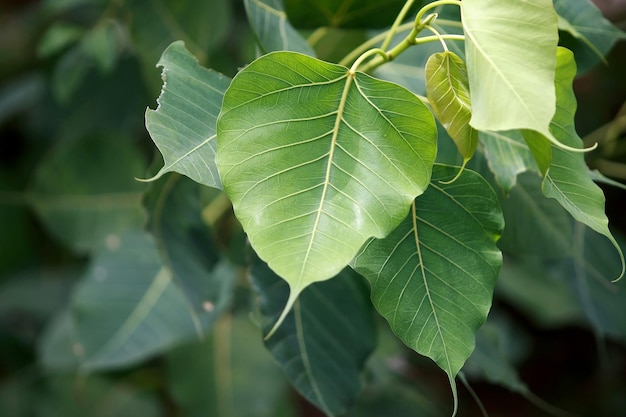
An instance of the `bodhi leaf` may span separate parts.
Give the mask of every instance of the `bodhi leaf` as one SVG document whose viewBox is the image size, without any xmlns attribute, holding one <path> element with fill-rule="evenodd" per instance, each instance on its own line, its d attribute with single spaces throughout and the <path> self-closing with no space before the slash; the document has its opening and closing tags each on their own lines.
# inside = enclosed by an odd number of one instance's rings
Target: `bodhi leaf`
<svg viewBox="0 0 626 417">
<path fill-rule="evenodd" d="M 381 315 L 386 318 L 395 334 L 406 344 L 417 352 L 434 360 L 448 375 L 455 399 L 455 411 L 457 402 L 454 378 L 474 349 L 474 335 L 485 320 L 491 305 L 492 295 L 502 258 L 496 244 L 504 226 L 501 210 L 496 195 L 486 181 L 475 172 L 466 170 L 451 185 L 440 181 L 452 179 L 457 168 L 435 164 L 430 186 L 422 196 L 415 200 L 410 215 L 385 239 L 372 239 L 362 249 L 353 262 L 353 267 L 370 281 L 372 292 L 372 302 Z"/>
<path fill-rule="evenodd" d="M 511 2 L 507 0 L 462 0 L 461 5 L 462 21 L 466 39 L 465 44 L 467 69 L 471 94 L 472 112 L 471 124 L 475 129 L 496 131 L 518 129 L 534 130 L 551 139 L 549 124 L 556 110 L 554 79 L 558 38 L 557 16 L 550 0 L 534 0 Z"/>
<path fill-rule="evenodd" d="M 608 227 L 608 220 L 604 208 L 605 200 L 603 192 L 591 179 L 583 155 L 566 151 L 556 146 L 549 146 L 536 132 L 524 131 L 524 136 L 535 158 L 544 177 L 542 187 L 543 194 L 547 197 L 555 199 L 571 214 L 573 218 L 608 238 L 614 245 L 622 261 L 622 270 L 619 276 L 624 275 L 624 256 Z M 557 111 L 551 123 L 551 129 L 553 134 L 559 141 L 571 147 L 582 148 L 582 141 L 578 136 L 575 129 L 574 118 L 576 107 L 576 98 L 573 91 L 572 85 L 576 72 L 576 66 L 572 52 L 564 48 L 558 48 L 558 62 L 555 81 L 557 97 Z"/>
<path fill-rule="evenodd" d="M 464 164 L 474 155 L 478 142 L 478 133 L 469 123 L 471 116 L 471 105 L 467 73 L 464 62 L 453 52 L 447 51 L 442 53 L 433 54 L 428 60 L 425 69 L 427 96 L 435 114 L 455 143 L 459 152 L 464 157 Z"/>
<path fill-rule="evenodd" d="M 158 100 L 158 106 L 156 110 L 147 109 L 145 114 L 146 126 L 153 140 L 163 155 L 165 164 L 152 180 L 157 179 L 165 173 L 175 171 L 187 176 L 197 182 L 211 187 L 222 188 L 215 162 L 215 141 L 216 129 L 215 122 L 220 110 L 224 92 L 230 83 L 228 78 L 212 70 L 201 67 L 195 57 L 185 49 L 183 42 L 179 41 L 170 45 L 163 53 L 158 65 L 163 67 L 163 89 Z"/>
<path fill-rule="evenodd" d="M 314 282 L 332 278 L 346 266 L 370 237 L 384 237 L 406 217 L 411 203 L 428 185 L 436 150 L 436 128 L 432 114 L 416 96 L 404 88 L 337 65 L 292 52 L 277 52 L 259 58 L 238 74 L 225 94 L 222 112 L 218 120 L 218 145 L 217 162 L 224 187 L 255 251 L 279 275 L 289 283 L 291 293 L 280 323 L 301 291 Z"/>
<path fill-rule="evenodd" d="M 362 278 L 347 267 L 341 273 L 332 280 L 310 286 L 300 296 L 284 323 L 266 343 L 267 348 L 283 370 L 294 387 L 308 400 L 330 416 L 343 415 L 354 402 L 363 384 L 360 375 L 365 362 L 376 346 L 372 306 L 368 299 L 368 290 Z M 259 301 L 265 332 L 274 323 L 289 296 L 289 286 L 257 258 L 252 262 L 251 279 L 260 295 Z"/>
<path fill-rule="evenodd" d="M 245 7 L 249 22 L 258 39 L 260 47 L 264 52 L 286 50 L 303 53 L 313 57 L 315 53 L 305 40 L 291 25 L 287 19 L 282 0 L 244 0 Z"/>
</svg>

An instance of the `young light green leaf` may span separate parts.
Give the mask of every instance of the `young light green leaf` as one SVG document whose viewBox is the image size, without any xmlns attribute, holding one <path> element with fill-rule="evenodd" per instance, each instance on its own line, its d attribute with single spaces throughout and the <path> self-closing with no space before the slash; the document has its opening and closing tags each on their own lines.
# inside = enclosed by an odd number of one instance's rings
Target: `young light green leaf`
<svg viewBox="0 0 626 417">
<path fill-rule="evenodd" d="M 276 52 L 257 59 L 238 74 L 225 94 L 222 112 L 218 121 L 218 144 L 217 163 L 225 189 L 255 251 L 290 285 L 291 293 L 284 315 L 303 289 L 312 283 L 332 278 L 346 266 L 370 237 L 384 237 L 404 219 L 414 198 L 428 186 L 436 149 L 436 128 L 432 114 L 414 94 L 397 85 L 375 79 L 363 73 L 353 73 L 344 67 L 292 52 Z"/>
<path fill-rule="evenodd" d="M 454 141 L 465 162 L 472 158 L 478 143 L 478 133 L 469 123 L 471 116 L 471 105 L 468 79 L 465 64 L 462 59 L 452 52 L 434 53 L 428 60 L 425 68 L 426 86 L 426 92 L 434 113 Z"/>
<path fill-rule="evenodd" d="M 605 199 L 602 190 L 591 180 L 583 155 L 566 151 L 556 146 L 550 146 L 547 141 L 534 132 L 525 131 L 524 135 L 544 176 L 542 190 L 545 196 L 556 199 L 575 219 L 608 238 L 614 245 L 622 261 L 622 270 L 618 277 L 624 275 L 624 256 L 608 227 L 608 220 L 604 208 Z M 576 66 L 572 52 L 564 48 L 558 48 L 558 61 L 555 81 L 558 107 L 551 124 L 552 133 L 559 141 L 571 147 L 582 148 L 582 141 L 578 136 L 575 129 L 574 118 L 576 107 L 576 98 L 573 91 L 572 85 L 576 72 Z"/>
<path fill-rule="evenodd" d="M 375 348 L 375 329 L 373 319 L 373 311 L 365 282 L 353 271 L 346 267 L 335 279 L 308 287 L 301 295 L 294 307 L 274 336 L 265 342 L 271 354 L 283 369 L 294 388 L 329 416 L 343 415 L 354 402 L 362 386 L 361 374 L 365 361 Z M 274 324 L 289 296 L 289 286 L 257 258 L 252 262 L 251 279 L 259 294 L 260 309 L 263 316 L 263 325 L 265 332 Z"/>
<path fill-rule="evenodd" d="M 462 0 L 461 5 L 462 21 L 466 39 L 465 44 L 467 69 L 471 94 L 472 110 L 471 126 L 479 130 L 495 130 L 531 129 L 550 136 L 549 124 L 556 110 L 554 79 L 558 38 L 557 16 L 550 0 L 533 0 L 512 2 L 507 0 Z"/>
<path fill-rule="evenodd" d="M 156 110 L 147 109 L 145 114 L 146 126 L 153 140 L 163 155 L 165 164 L 152 180 L 156 179 L 168 172 L 175 171 L 187 176 L 200 183 L 215 188 L 222 188 L 215 161 L 215 152 L 216 120 L 220 110 L 224 93 L 230 82 L 229 78 L 211 70 L 201 67 L 193 55 L 186 50 L 182 41 L 177 41 L 170 45 L 163 53 L 158 65 L 163 67 L 163 87 Z"/>
<path fill-rule="evenodd" d="M 315 56 L 315 52 L 303 37 L 292 27 L 287 18 L 282 0 L 244 0 L 245 9 L 251 26 L 257 37 L 259 45 L 263 52 L 282 51 L 290 51 L 299 52 L 311 56 Z"/>
<path fill-rule="evenodd" d="M 479 132 L 479 140 L 490 170 L 494 175 L 496 181 L 506 194 L 512 190 L 517 182 L 517 176 L 524 172 L 537 169 L 533 156 L 524 140 L 521 132 L 517 130 L 497 132 L 489 131 Z"/>
<path fill-rule="evenodd" d="M 465 170 L 453 184 L 440 183 L 454 177 L 458 168 L 436 164 L 430 188 L 414 202 L 410 215 L 386 239 L 373 239 L 364 246 L 352 263 L 353 267 L 370 281 L 372 289 L 372 302 L 381 315 L 386 318 L 395 334 L 412 349 L 432 359 L 448 374 L 456 402 L 455 377 L 473 350 L 475 333 L 485 320 L 491 305 L 492 296 L 502 257 L 495 243 L 503 231 L 504 223 L 497 197 L 487 182 L 474 171 Z"/>
<path fill-rule="evenodd" d="M 604 17 L 596 5 L 591 0 L 554 0 L 554 7 L 559 16 L 559 29 L 567 32 L 580 42 L 564 42 L 566 46 L 574 52 L 576 59 L 579 74 L 588 70 L 600 61 L 604 61 L 604 57 L 619 40 L 626 39 L 626 34 Z"/>
</svg>

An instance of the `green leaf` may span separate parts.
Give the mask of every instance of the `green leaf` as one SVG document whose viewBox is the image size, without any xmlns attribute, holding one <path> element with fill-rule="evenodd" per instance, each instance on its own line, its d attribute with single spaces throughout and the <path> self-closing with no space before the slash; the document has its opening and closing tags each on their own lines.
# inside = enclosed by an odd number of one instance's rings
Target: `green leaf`
<svg viewBox="0 0 626 417">
<path fill-rule="evenodd" d="M 346 68 L 292 52 L 277 52 L 265 56 L 253 62 L 236 76 L 225 95 L 222 112 L 218 121 L 218 167 L 226 191 L 255 251 L 275 272 L 288 281 L 291 291 L 285 314 L 300 292 L 311 283 L 332 278 L 351 261 L 365 241 L 371 237 L 384 237 L 405 218 L 411 203 L 428 186 L 431 169 L 436 152 L 436 129 L 432 114 L 415 95 L 397 85 L 375 79 L 363 73 L 352 73 Z"/>
<path fill-rule="evenodd" d="M 116 26 L 119 24 L 112 20 L 105 20 L 87 32 L 81 41 L 80 45 L 85 55 L 94 60 L 99 70 L 103 73 L 109 73 L 113 68 L 120 52 L 122 39 L 120 39 L 120 35 L 121 28 Z"/>
<path fill-rule="evenodd" d="M 559 28 L 571 34 L 574 39 L 570 41 L 565 40 L 564 44 L 575 53 L 579 74 L 586 72 L 599 62 L 604 61 L 604 57 L 620 39 L 626 39 L 626 34 L 606 19 L 596 5 L 588 0 L 554 0 L 554 7 L 559 16 Z"/>
<path fill-rule="evenodd" d="M 607 237 L 614 245 L 622 261 L 622 268 L 620 278 L 624 273 L 624 256 L 608 227 L 608 220 L 604 208 L 605 199 L 602 190 L 594 183 L 589 174 L 583 154 L 568 152 L 556 146 L 551 146 L 551 160 L 549 156 L 550 149 L 546 150 L 547 142 L 533 132 L 523 132 L 544 176 L 542 190 L 545 196 L 556 199 L 576 220 L 588 226 L 597 232 Z M 570 51 L 564 48 L 558 48 L 558 61 L 556 75 L 557 111 L 551 123 L 551 129 L 554 136 L 561 142 L 571 147 L 582 148 L 582 141 L 578 136 L 575 129 L 574 119 L 576 108 L 576 99 L 572 86 L 573 80 L 576 74 L 576 66 L 573 55 Z M 537 150 L 534 146 L 541 146 L 542 150 Z"/>
<path fill-rule="evenodd" d="M 551 0 L 532 0 L 516 2 L 505 0 L 465 0 L 461 3 L 462 21 L 466 39 L 465 43 L 467 67 L 472 101 L 472 114 L 471 125 L 477 130 L 495 130 L 531 129 L 549 136 L 549 124 L 556 110 L 554 79 L 558 38 L 557 18 Z"/>
<path fill-rule="evenodd" d="M 211 335 L 202 340 L 175 348 L 167 354 L 168 384 L 173 398 L 185 416 L 193 417 L 212 416 L 261 417 L 280 417 L 295 416 L 289 410 L 293 408 L 287 382 L 262 343 L 259 330 L 250 320 L 247 315 L 230 316 L 225 314 L 217 322 Z"/>
<path fill-rule="evenodd" d="M 446 52 L 434 54 L 428 59 L 425 70 L 427 96 L 435 114 L 455 143 L 459 152 L 466 162 L 472 157 L 478 144 L 478 132 L 470 126 L 471 110 L 470 94 L 466 68 L 462 59 L 452 52 Z"/>
<path fill-rule="evenodd" d="M 151 231 L 159 248 L 163 264 L 169 268 L 175 281 L 183 291 L 194 313 L 210 310 L 216 315 L 223 311 L 230 304 L 234 281 L 232 269 L 227 263 L 221 260 L 219 248 L 213 230 L 204 223 L 201 215 L 202 211 L 200 193 L 203 186 L 179 175 L 170 175 L 155 184 L 148 194 L 145 203 L 150 213 L 148 227 Z M 214 192 L 215 198 L 220 198 L 220 191 L 213 189 L 208 189 Z"/>
<path fill-rule="evenodd" d="M 75 348 L 81 359 L 81 367 L 87 370 L 108 369 L 126 366 L 148 358 L 183 340 L 197 336 L 200 326 L 213 319 L 213 314 L 207 311 L 202 314 L 198 313 L 200 323 L 196 323 L 190 313 L 189 306 L 181 291 L 173 282 L 169 270 L 161 265 L 158 252 L 152 239 L 142 233 L 128 233 L 110 238 L 107 247 L 97 254 L 85 276 L 72 297 L 71 308 L 78 339 Z"/>
<path fill-rule="evenodd" d="M 244 0 L 248 20 L 258 40 L 260 47 L 264 53 L 281 50 L 299 52 L 313 57 L 315 53 L 304 38 L 292 27 L 287 18 L 284 8 L 282 0 Z"/>
<path fill-rule="evenodd" d="M 38 166 L 32 190 L 33 203 L 36 213 L 53 236 L 76 252 L 83 253 L 92 251 L 99 247 L 108 235 L 131 229 L 140 229 L 145 221 L 144 214 L 141 208 L 141 195 L 146 186 L 132 179 L 145 171 L 143 158 L 129 140 L 123 137 L 96 136 L 61 142 L 47 158 Z"/>
<path fill-rule="evenodd" d="M 517 183 L 517 176 L 522 173 L 527 171 L 538 170 L 532 154 L 520 131 L 514 130 L 512 131 L 495 132 L 491 131 L 479 132 L 479 139 L 489 167 L 494 176 L 497 183 L 506 193 L 510 192 Z"/>
<path fill-rule="evenodd" d="M 311 286 L 303 292 L 282 325 L 271 338 L 266 341 L 266 346 L 284 371 L 295 388 L 308 400 L 330 416 L 342 415 L 354 401 L 362 385 L 360 374 L 366 360 L 374 349 L 375 339 L 372 309 L 364 283 L 354 272 L 347 268 L 334 279 Z M 276 275 L 261 260 L 255 259 L 252 265 L 251 276 L 253 284 L 259 293 L 261 313 L 264 317 L 263 327 L 266 332 L 277 318 L 289 296 L 289 289 L 286 283 Z"/>
<path fill-rule="evenodd" d="M 57 22 L 50 26 L 43 35 L 37 47 L 37 55 L 41 58 L 47 58 L 57 53 L 77 41 L 84 33 L 84 29 L 80 26 L 66 22 Z"/>
<path fill-rule="evenodd" d="M 176 171 L 202 184 L 221 189 L 221 183 L 215 162 L 216 142 L 216 120 L 220 110 L 224 93 L 230 82 L 228 78 L 218 73 L 200 66 L 194 56 L 186 50 L 183 43 L 179 41 L 170 45 L 163 53 L 158 65 L 163 67 L 163 89 L 158 100 L 158 106 L 156 110 L 147 109 L 145 114 L 146 126 L 153 140 L 163 155 L 165 164 L 152 180 L 156 179 L 167 172 Z"/>
<path fill-rule="evenodd" d="M 364 246 L 353 262 L 354 268 L 369 280 L 372 288 L 372 302 L 382 316 L 386 318 L 395 334 L 406 344 L 417 352 L 434 360 L 448 375 L 456 402 L 455 377 L 474 348 L 474 335 L 485 320 L 491 305 L 492 293 L 502 260 L 501 254 L 495 243 L 502 232 L 504 224 L 496 195 L 486 181 L 473 171 L 465 170 L 453 184 L 441 183 L 454 177 L 458 168 L 436 165 L 430 187 L 414 203 L 411 214 L 385 239 L 373 239 Z"/>
</svg>

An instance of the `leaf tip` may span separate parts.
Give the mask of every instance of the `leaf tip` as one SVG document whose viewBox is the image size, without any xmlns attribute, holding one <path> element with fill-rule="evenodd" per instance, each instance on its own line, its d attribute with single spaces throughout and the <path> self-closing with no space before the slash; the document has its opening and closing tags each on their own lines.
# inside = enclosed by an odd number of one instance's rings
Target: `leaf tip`
<svg viewBox="0 0 626 417">
<path fill-rule="evenodd" d="M 295 291 L 291 287 L 289 297 L 285 306 L 283 310 L 278 319 L 266 336 L 264 337 L 264 341 L 270 339 L 283 323 L 285 319 L 291 311 L 292 307 L 299 295 L 300 291 Z"/>
</svg>

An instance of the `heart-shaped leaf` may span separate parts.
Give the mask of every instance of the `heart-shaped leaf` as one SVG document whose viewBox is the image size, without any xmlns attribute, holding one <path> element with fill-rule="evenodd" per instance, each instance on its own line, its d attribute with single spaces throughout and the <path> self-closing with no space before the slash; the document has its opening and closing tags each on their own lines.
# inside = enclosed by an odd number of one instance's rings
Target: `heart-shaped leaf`
<svg viewBox="0 0 626 417">
<path fill-rule="evenodd" d="M 276 52 L 257 59 L 238 74 L 225 94 L 222 112 L 218 120 L 218 145 L 217 162 L 224 187 L 255 251 L 279 275 L 289 282 L 291 293 L 285 312 L 304 288 L 314 282 L 332 278 L 346 266 L 370 237 L 384 237 L 406 217 L 411 203 L 428 185 L 436 150 L 436 128 L 432 114 L 414 94 L 402 87 L 294 52 Z"/>
<path fill-rule="evenodd" d="M 426 84 L 426 92 L 434 113 L 455 143 L 460 154 L 466 162 L 474 155 L 478 142 L 478 133 L 469 123 L 471 116 L 471 105 L 468 79 L 465 64 L 462 59 L 452 52 L 448 51 L 441 53 L 433 54 L 428 60 L 425 68 Z"/>
<path fill-rule="evenodd" d="M 471 125 L 478 130 L 494 130 L 531 129 L 549 135 L 548 127 L 556 108 L 554 81 L 558 35 L 557 16 L 551 0 L 532 0 L 511 2 L 507 0 L 463 0 L 461 4 L 462 20 L 465 36 L 466 60 L 472 101 L 472 112 Z"/>
<path fill-rule="evenodd" d="M 504 223 L 497 197 L 486 181 L 473 171 L 465 170 L 451 185 L 440 181 L 452 179 L 459 168 L 436 164 L 430 188 L 413 203 L 411 214 L 386 239 L 373 239 L 364 246 L 353 262 L 353 267 L 370 281 L 372 289 L 372 302 L 381 315 L 386 318 L 395 334 L 406 344 L 417 352 L 431 358 L 448 374 L 456 403 L 455 377 L 473 350 L 475 333 L 486 319 L 491 303 L 494 286 L 502 260 L 496 241 L 503 231 Z"/>
<path fill-rule="evenodd" d="M 165 164 L 153 179 L 157 179 L 166 172 L 175 171 L 187 176 L 200 183 L 211 187 L 222 188 L 215 163 L 215 122 L 219 113 L 224 92 L 229 84 L 230 79 L 212 70 L 201 67 L 195 57 L 186 50 L 181 40 L 170 45 L 163 53 L 158 65 L 163 67 L 163 89 L 158 100 L 157 110 L 148 109 L 145 114 L 146 126 L 153 140 L 163 155 Z"/>
</svg>

